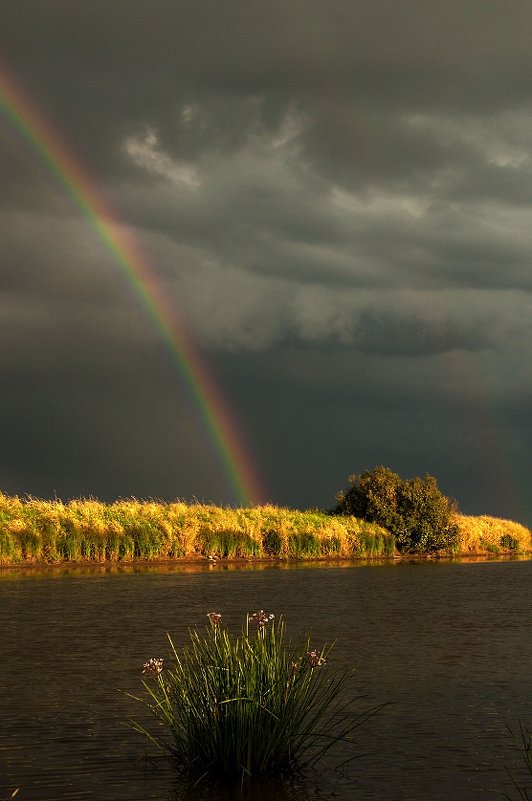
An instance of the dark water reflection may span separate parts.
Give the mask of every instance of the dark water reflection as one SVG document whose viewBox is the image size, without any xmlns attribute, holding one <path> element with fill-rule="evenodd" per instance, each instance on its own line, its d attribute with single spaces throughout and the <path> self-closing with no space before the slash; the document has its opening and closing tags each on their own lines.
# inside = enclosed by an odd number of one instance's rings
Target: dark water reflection
<svg viewBox="0 0 532 801">
<path fill-rule="evenodd" d="M 190 626 L 203 625 L 208 609 L 222 610 L 225 620 L 237 629 L 244 611 L 262 608 L 283 614 L 294 637 L 312 631 L 315 644 L 336 639 L 335 661 L 356 665 L 358 686 L 368 705 L 388 701 L 395 702 L 360 730 L 360 751 L 373 754 L 354 762 L 346 776 L 329 768 L 289 782 L 271 784 L 250 794 L 256 800 L 352 799 L 387 801 L 443 799 L 454 801 L 495 797 L 487 789 L 512 790 L 503 765 L 520 770 L 520 758 L 506 732 L 505 723 L 532 722 L 529 669 L 532 662 L 532 561 L 463 563 L 390 564 L 352 567 L 318 565 L 286 569 L 261 565 L 253 569 L 142 567 L 109 570 L 105 568 L 55 571 L 0 571 L 1 648 L 0 677 L 0 800 L 20 786 L 17 801 L 58 801 L 78 799 L 105 801 L 228 801 L 239 793 L 203 785 L 193 788 L 178 780 L 164 762 L 153 758 L 137 734 L 122 723 L 138 711 L 133 701 L 117 691 L 140 692 L 140 667 L 149 656 L 166 655 L 166 631 L 179 644 Z"/>
</svg>

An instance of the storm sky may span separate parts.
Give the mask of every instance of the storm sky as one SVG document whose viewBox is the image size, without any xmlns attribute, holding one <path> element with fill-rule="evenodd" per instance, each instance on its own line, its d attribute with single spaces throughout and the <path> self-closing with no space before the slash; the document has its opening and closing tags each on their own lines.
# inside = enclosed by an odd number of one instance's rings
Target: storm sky
<svg viewBox="0 0 532 801">
<path fill-rule="evenodd" d="M 289 506 L 330 508 L 349 475 L 384 464 L 405 478 L 430 473 L 466 514 L 494 514 L 532 525 L 532 22 L 530 0 L 361 0 L 141 0 L 3 0 L 0 45 L 1 65 L 45 112 L 122 223 L 141 243 L 155 280 L 185 324 L 233 415 L 264 488 L 262 499 Z M 150 316 L 82 214 L 11 121 L 0 110 L 0 490 L 21 495 L 179 498 L 234 503 L 234 494 L 195 405 Z"/>
</svg>

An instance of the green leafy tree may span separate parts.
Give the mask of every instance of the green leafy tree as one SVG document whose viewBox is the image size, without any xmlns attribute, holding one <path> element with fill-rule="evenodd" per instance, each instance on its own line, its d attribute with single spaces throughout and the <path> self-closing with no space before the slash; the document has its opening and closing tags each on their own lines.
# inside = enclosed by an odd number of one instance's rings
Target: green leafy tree
<svg viewBox="0 0 532 801">
<path fill-rule="evenodd" d="M 398 517 L 398 491 L 401 481 L 400 477 L 388 468 L 381 466 L 372 471 L 366 471 L 359 475 L 352 475 L 348 477 L 350 488 L 337 494 L 338 505 L 337 511 L 343 514 L 352 515 L 365 520 L 379 524 L 391 531 L 396 528 L 399 522 Z"/>
<path fill-rule="evenodd" d="M 352 515 L 385 527 L 394 535 L 398 549 L 404 552 L 427 552 L 452 549 L 456 542 L 458 530 L 452 519 L 457 504 L 440 492 L 435 478 L 429 475 L 404 480 L 388 468 L 380 466 L 372 470 L 348 477 L 349 488 L 337 494 L 337 513 Z"/>
</svg>

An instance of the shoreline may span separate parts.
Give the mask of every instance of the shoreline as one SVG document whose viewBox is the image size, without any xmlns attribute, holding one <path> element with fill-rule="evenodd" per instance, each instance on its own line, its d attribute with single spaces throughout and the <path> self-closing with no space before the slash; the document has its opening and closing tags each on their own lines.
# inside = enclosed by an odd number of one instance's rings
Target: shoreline
<svg viewBox="0 0 532 801">
<path fill-rule="evenodd" d="M 348 556 L 334 555 L 297 557 L 291 556 L 223 557 L 212 559 L 201 554 L 192 554 L 186 557 L 149 559 L 145 558 L 105 560 L 90 559 L 51 561 L 28 560 L 12 563 L 0 563 L 0 575 L 5 571 L 27 570 L 41 572 L 87 568 L 115 569 L 184 567 L 192 570 L 231 567 L 235 568 L 258 567 L 325 566 L 361 566 L 405 563 L 444 562 L 468 562 L 523 561 L 532 559 L 532 551 L 516 552 L 512 550 L 502 550 L 498 553 L 486 551 L 479 552 L 418 554 L 396 554 L 392 556 Z"/>
</svg>

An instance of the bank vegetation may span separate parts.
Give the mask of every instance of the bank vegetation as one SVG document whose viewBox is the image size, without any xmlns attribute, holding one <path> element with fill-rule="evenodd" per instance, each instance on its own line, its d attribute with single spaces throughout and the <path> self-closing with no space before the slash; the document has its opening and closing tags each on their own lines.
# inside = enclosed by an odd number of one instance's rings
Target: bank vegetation
<svg viewBox="0 0 532 801">
<path fill-rule="evenodd" d="M 245 508 L 227 508 L 199 503 L 146 501 L 127 499 L 108 504 L 90 498 L 67 501 L 21 498 L 0 493 L 0 564 L 57 563 L 72 561 L 118 561 L 192 559 L 325 558 L 391 558 L 399 554 L 395 537 L 383 526 L 349 515 L 341 515 L 315 510 L 300 511 L 268 505 Z M 456 514 L 457 538 L 449 552 L 471 554 L 510 552 L 525 553 L 531 551 L 531 532 L 515 522 L 488 517 L 473 517 Z"/>
</svg>

